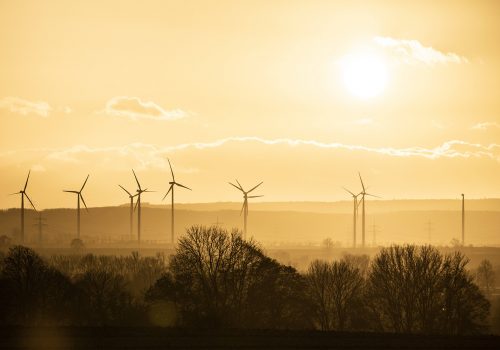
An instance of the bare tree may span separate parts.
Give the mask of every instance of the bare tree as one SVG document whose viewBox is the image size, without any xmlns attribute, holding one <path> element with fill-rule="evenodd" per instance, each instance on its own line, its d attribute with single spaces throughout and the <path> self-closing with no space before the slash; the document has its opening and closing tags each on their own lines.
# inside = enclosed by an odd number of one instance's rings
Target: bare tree
<svg viewBox="0 0 500 350">
<path fill-rule="evenodd" d="M 350 326 L 349 323 L 354 307 L 355 302 L 361 298 L 361 289 L 364 282 L 359 269 L 346 261 L 334 262 L 330 264 L 326 262 L 316 260 L 312 262 L 308 270 L 307 277 L 310 296 L 315 308 L 316 317 L 321 330 L 344 330 Z"/>
<path fill-rule="evenodd" d="M 480 264 L 476 271 L 476 281 L 480 289 L 484 292 L 487 297 L 490 297 L 494 289 L 495 285 L 495 273 L 491 263 L 488 259 L 484 259 Z"/>
<path fill-rule="evenodd" d="M 465 269 L 468 260 L 459 253 L 444 256 L 431 246 L 418 247 L 414 246 L 393 246 L 382 250 L 373 262 L 369 279 L 369 299 L 374 309 L 379 316 L 384 329 L 397 332 L 414 333 L 448 333 L 453 334 L 474 333 L 481 330 L 487 315 L 489 305 L 476 286 L 472 283 L 472 279 Z"/>
<path fill-rule="evenodd" d="M 332 306 L 331 307 L 332 299 L 330 296 L 330 291 L 329 286 L 331 282 L 331 275 L 329 265 L 327 262 L 316 260 L 310 264 L 307 274 L 307 278 L 311 299 L 313 303 L 316 316 L 321 330 L 332 330 L 331 312 Z"/>
<path fill-rule="evenodd" d="M 176 254 L 171 262 L 170 267 L 175 280 L 191 299 L 189 309 L 201 318 L 210 319 L 214 325 L 226 323 L 232 321 L 239 322 L 249 287 L 255 270 L 263 256 L 259 248 L 252 242 L 244 241 L 238 231 L 234 230 L 230 233 L 217 226 L 206 227 L 200 226 L 192 226 L 187 230 L 187 234 L 180 240 Z M 188 301 L 183 298 L 185 306 Z"/>
</svg>

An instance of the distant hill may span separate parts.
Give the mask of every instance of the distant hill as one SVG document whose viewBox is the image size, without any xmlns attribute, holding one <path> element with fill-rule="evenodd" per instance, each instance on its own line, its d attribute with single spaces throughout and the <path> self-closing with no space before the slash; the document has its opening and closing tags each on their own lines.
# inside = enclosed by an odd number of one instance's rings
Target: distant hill
<svg viewBox="0 0 500 350">
<path fill-rule="evenodd" d="M 383 200 L 367 197 L 366 203 L 372 213 L 399 211 L 406 211 L 461 210 L 461 199 L 451 200 L 453 199 L 430 200 L 426 199 L 422 200 L 411 199 L 395 200 Z M 259 211 L 294 211 L 324 213 L 352 213 L 353 207 L 353 200 L 345 200 L 347 201 L 325 202 L 309 202 L 305 201 L 289 202 L 250 202 L 251 209 Z M 230 210 L 240 210 L 242 203 L 236 202 L 217 202 L 213 203 L 182 203 L 176 204 L 176 208 L 187 210 L 207 211 Z M 500 211 L 500 199 L 466 199 L 466 207 L 468 211 Z M 161 205 L 142 203 L 143 207 L 146 206 L 153 208 L 169 208 L 169 205 Z M 121 206 L 128 206 L 128 203 Z"/>
<path fill-rule="evenodd" d="M 295 202 L 291 203 L 250 203 L 248 234 L 266 245 L 295 244 L 318 244 L 327 237 L 345 246 L 352 246 L 352 202 Z M 366 244 L 417 243 L 430 243 L 446 245 L 454 238 L 459 239 L 461 234 L 461 209 L 459 200 L 416 200 L 376 201 L 367 201 Z M 89 212 L 82 211 L 82 237 L 89 242 L 103 242 L 129 239 L 129 206 L 90 208 Z M 485 200 L 470 200 L 466 202 L 466 244 L 483 245 L 500 245 L 500 199 L 487 199 Z M 228 228 L 241 228 L 240 203 L 203 203 L 199 204 L 180 204 L 176 206 L 176 222 L 177 234 L 182 233 L 186 227 L 195 224 L 211 225 L 219 222 L 221 226 Z M 44 240 L 51 244 L 57 243 L 67 245 L 76 234 L 76 211 L 72 209 L 49 209 L 42 212 L 48 225 L 44 230 Z M 170 211 L 168 206 L 147 206 L 143 208 L 142 223 L 142 235 L 144 240 L 163 242 L 170 242 Z M 0 234 L 15 235 L 19 228 L 19 209 L 0 210 Z M 27 239 L 34 243 L 37 239 L 37 232 L 34 223 L 36 212 L 27 210 L 26 221 Z M 358 218 L 358 243 L 361 242 L 361 214 Z M 134 239 L 136 236 L 136 219 L 134 214 Z"/>
</svg>

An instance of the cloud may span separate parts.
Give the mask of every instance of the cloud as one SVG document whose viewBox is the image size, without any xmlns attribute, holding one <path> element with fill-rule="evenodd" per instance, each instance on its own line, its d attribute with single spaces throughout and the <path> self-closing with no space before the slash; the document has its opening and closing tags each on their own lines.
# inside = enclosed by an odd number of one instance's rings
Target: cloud
<svg viewBox="0 0 500 350">
<path fill-rule="evenodd" d="M 43 166 L 39 164 L 36 164 L 31 167 L 31 171 L 36 172 L 45 172 L 46 170 L 47 169 Z"/>
<path fill-rule="evenodd" d="M 43 117 L 47 117 L 52 109 L 50 105 L 46 102 L 41 101 L 35 102 L 30 101 L 26 100 L 16 97 L 5 97 L 0 100 L 0 108 L 9 110 L 11 112 L 21 114 L 21 115 L 36 114 Z"/>
<path fill-rule="evenodd" d="M 362 119 L 355 120 L 353 123 L 357 125 L 370 125 L 374 124 L 374 120 L 371 118 L 360 118 Z"/>
<path fill-rule="evenodd" d="M 169 111 L 163 109 L 162 107 L 151 101 L 144 101 L 136 97 L 118 96 L 109 100 L 106 104 L 104 112 L 109 115 L 129 118 L 133 120 L 143 119 L 162 120 L 174 120 L 183 118 L 189 115 L 188 113 L 180 109 L 169 110 Z"/>
<path fill-rule="evenodd" d="M 468 63 L 468 59 L 453 52 L 445 53 L 437 50 L 431 47 L 424 47 L 419 41 L 415 40 L 393 39 L 395 38 L 377 36 L 373 38 L 373 42 L 377 45 L 385 49 L 389 50 L 390 53 L 399 58 L 405 63 L 411 64 L 422 63 L 432 66 L 438 64 L 449 64 L 447 63 L 459 64 Z"/>
<path fill-rule="evenodd" d="M 265 139 L 257 137 L 232 137 L 204 143 L 188 143 L 171 146 L 158 147 L 150 144 L 136 143 L 122 146 L 99 148 L 93 148 L 82 145 L 75 146 L 67 149 L 49 152 L 47 159 L 76 163 L 80 162 L 87 156 L 98 153 L 100 162 L 105 163 L 116 158 L 132 157 L 133 162 L 143 168 L 155 168 L 168 169 L 168 164 L 166 158 L 169 154 L 184 150 L 193 149 L 203 150 L 221 147 L 231 143 L 256 143 L 266 145 L 283 145 L 291 147 L 297 147 L 306 146 L 324 149 L 343 150 L 379 154 L 394 157 L 418 157 L 430 159 L 447 158 L 484 158 L 496 160 L 500 160 L 500 144 L 483 145 L 457 140 L 448 141 L 434 148 L 413 147 L 403 148 L 381 147 L 377 148 L 360 145 L 353 145 L 338 143 L 327 143 L 311 140 L 281 138 L 277 139 Z"/>
<path fill-rule="evenodd" d="M 442 130 L 449 128 L 442 122 L 437 120 L 431 120 L 431 126 L 434 128 Z"/>
<path fill-rule="evenodd" d="M 473 126 L 472 125 L 472 129 L 486 131 L 484 130 L 491 129 L 500 129 L 500 123 L 494 122 L 480 122 L 482 123 L 478 123 Z"/>
<path fill-rule="evenodd" d="M 50 150 L 45 159 L 77 164 L 85 161 L 94 162 L 96 158 L 92 155 L 98 155 L 98 163 L 105 165 L 112 162 L 115 164 L 119 163 L 126 167 L 133 165 L 139 168 L 155 168 L 168 169 L 168 163 L 166 158 L 162 156 L 161 150 L 157 147 L 151 144 L 133 143 L 129 145 L 95 148 L 84 145 L 76 145 L 66 149 L 51 151 Z"/>
</svg>

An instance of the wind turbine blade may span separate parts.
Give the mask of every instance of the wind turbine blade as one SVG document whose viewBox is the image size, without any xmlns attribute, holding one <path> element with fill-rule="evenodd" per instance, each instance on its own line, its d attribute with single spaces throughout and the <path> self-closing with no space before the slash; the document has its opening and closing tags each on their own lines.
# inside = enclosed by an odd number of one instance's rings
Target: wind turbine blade
<svg viewBox="0 0 500 350">
<path fill-rule="evenodd" d="M 88 180 L 89 176 L 88 174 L 84 182 L 84 183 L 81 188 L 80 192 L 83 191 L 84 188 Z"/>
<path fill-rule="evenodd" d="M 252 192 L 254 190 L 262 184 L 264 182 L 261 182 L 248 191 L 246 192 L 248 193 Z"/>
<path fill-rule="evenodd" d="M 20 191 L 18 192 L 17 192 L 9 194 L 10 195 L 22 194 L 24 192 Z"/>
<path fill-rule="evenodd" d="M 173 185 L 172 183 L 168 190 L 164 197 L 163 197 L 162 201 L 165 200 L 165 199 L 171 191 L 173 186 Z"/>
<path fill-rule="evenodd" d="M 181 184 L 175 182 L 175 184 L 181 187 L 185 188 L 189 190 L 193 190 L 192 189 L 188 187 Z"/>
<path fill-rule="evenodd" d="M 124 190 L 129 196 L 131 196 L 133 195 L 122 186 L 120 185 L 117 185 Z"/>
<path fill-rule="evenodd" d="M 228 182 L 228 183 L 237 189 L 244 192 L 243 189 L 230 182 Z"/>
<path fill-rule="evenodd" d="M 132 169 L 134 176 L 138 186 L 139 190 L 142 190 L 139 182 L 134 170 Z"/>
<path fill-rule="evenodd" d="M 243 203 L 243 205 L 240 212 L 240 217 L 241 215 L 242 214 L 245 207 L 246 202 L 247 204 L 246 198 Z"/>
<path fill-rule="evenodd" d="M 171 164 L 169 159 L 167 158 L 171 172 L 172 177 L 172 181 L 175 182 L 175 178 L 172 168 Z"/>
<path fill-rule="evenodd" d="M 262 197 L 265 195 L 256 195 L 252 196 L 248 196 L 247 198 L 255 198 Z"/>
<path fill-rule="evenodd" d="M 140 194 L 138 194 L 138 198 L 134 207 L 134 212 L 135 212 L 138 206 L 140 199 Z"/>
<path fill-rule="evenodd" d="M 236 178 L 236 181 L 242 191 L 244 191 L 243 188 L 243 187 Z"/>
<path fill-rule="evenodd" d="M 63 192 L 72 193 L 74 193 L 79 194 L 80 192 L 72 190 L 63 190 Z"/>
<path fill-rule="evenodd" d="M 32 171 L 29 171 L 25 184 L 23 191 L 25 191 L 27 187 L 30 175 L 30 172 Z"/>
<path fill-rule="evenodd" d="M 361 177 L 360 172 L 358 172 L 359 177 L 362 185 L 363 191 L 364 193 L 365 191 L 365 187 L 363 181 Z"/>
<path fill-rule="evenodd" d="M 355 194 L 346 188 L 344 187 L 342 187 L 342 188 L 353 196 L 357 196 Z"/>
<path fill-rule="evenodd" d="M 28 200 L 35 211 L 37 211 L 37 210 L 34 205 L 30 198 L 29 198 L 28 194 L 24 192 L 24 194 Z"/>
<path fill-rule="evenodd" d="M 382 198 L 379 196 L 367 193 L 365 193 L 365 195 L 374 197 L 378 198 Z"/>
<path fill-rule="evenodd" d="M 357 202 L 357 207 L 359 207 L 361 205 L 364 200 L 364 196 L 362 196 L 362 199 Z"/>
<path fill-rule="evenodd" d="M 82 193 L 77 194 L 79 195 L 85 207 L 87 212 L 88 212 L 88 208 L 82 195 L 80 194 Z"/>
</svg>

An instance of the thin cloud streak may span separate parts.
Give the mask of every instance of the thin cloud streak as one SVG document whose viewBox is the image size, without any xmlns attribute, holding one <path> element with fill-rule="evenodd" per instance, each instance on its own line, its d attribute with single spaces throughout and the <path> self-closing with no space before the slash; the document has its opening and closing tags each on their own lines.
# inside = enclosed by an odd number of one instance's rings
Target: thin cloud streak
<svg viewBox="0 0 500 350">
<path fill-rule="evenodd" d="M 34 102 L 23 99 L 16 97 L 5 97 L 0 100 L 0 109 L 6 109 L 11 112 L 23 115 L 34 114 L 44 117 L 48 117 L 52 109 L 50 105 L 47 102 L 41 101 Z"/>
<path fill-rule="evenodd" d="M 478 130 L 482 130 L 484 131 L 490 129 L 500 129 L 500 123 L 494 122 L 480 122 L 482 123 L 478 123 L 473 126 L 472 125 L 472 129 Z"/>
<path fill-rule="evenodd" d="M 437 147 L 433 148 L 414 147 L 404 148 L 382 147 L 378 148 L 359 145 L 351 145 L 339 143 L 326 143 L 313 140 L 291 139 L 287 138 L 271 139 L 266 139 L 258 137 L 229 137 L 212 142 L 186 143 L 173 146 L 158 147 L 150 144 L 138 143 L 123 146 L 99 148 L 93 148 L 83 145 L 78 145 L 68 149 L 50 152 L 47 156 L 48 159 L 70 162 L 78 162 L 78 155 L 84 153 L 113 153 L 118 156 L 132 156 L 141 162 L 144 167 L 153 165 L 166 168 L 165 154 L 190 149 L 197 149 L 201 150 L 221 147 L 230 143 L 248 143 L 252 142 L 267 145 L 286 145 L 291 147 L 308 146 L 326 149 L 334 149 L 375 153 L 395 157 L 421 157 L 429 159 L 448 158 L 486 158 L 500 160 L 500 144 L 485 145 L 457 140 L 448 141 Z"/>
<path fill-rule="evenodd" d="M 467 58 L 451 52 L 447 53 L 442 52 L 431 47 L 427 47 L 423 45 L 417 40 L 393 39 L 395 38 L 377 36 L 373 38 L 373 42 L 377 45 L 388 50 L 390 53 L 399 58 L 405 63 L 409 64 L 422 63 L 432 66 L 438 64 L 446 64 L 450 63 L 457 64 L 463 64 L 469 62 Z"/>
<path fill-rule="evenodd" d="M 167 111 L 153 101 L 144 101 L 137 97 L 117 96 L 108 101 L 103 112 L 108 115 L 120 117 L 125 117 L 134 120 L 144 119 L 157 120 L 174 120 L 184 118 L 188 116 L 188 113 L 180 109 L 176 109 Z"/>
</svg>

